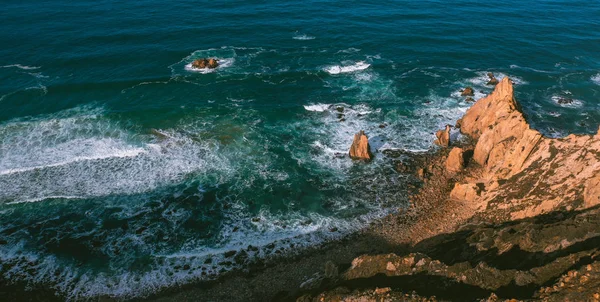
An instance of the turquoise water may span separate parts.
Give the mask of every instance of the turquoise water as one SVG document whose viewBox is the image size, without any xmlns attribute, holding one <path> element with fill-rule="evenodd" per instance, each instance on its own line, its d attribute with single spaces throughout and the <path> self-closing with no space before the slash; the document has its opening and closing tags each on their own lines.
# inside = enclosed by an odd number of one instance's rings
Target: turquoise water
<svg viewBox="0 0 600 302">
<path fill-rule="evenodd" d="M 261 1 L 203 3 L 188 1 L 166 3 L 146 0 L 127 4 L 111 1 L 85 1 L 70 5 L 56 1 L 7 2 L 0 14 L 0 195 L 0 273 L 5 280 L 46 286 L 73 300 L 105 295 L 124 298 L 142 297 L 168 287 L 214 278 L 220 272 L 241 266 L 221 262 L 225 251 L 272 244 L 290 251 L 342 236 L 407 203 L 403 185 L 407 176 L 394 172 L 391 162 L 379 153 L 370 165 L 352 163 L 345 155 L 356 131 L 366 130 L 375 152 L 387 149 L 429 150 L 435 130 L 458 119 L 470 105 L 458 93 L 465 86 L 473 86 L 480 98 L 494 88 L 486 85 L 488 72 L 514 79 L 517 96 L 534 127 L 555 138 L 570 133 L 595 133 L 600 123 L 600 3 L 585 1 L 508 1 L 501 4 L 470 1 L 412 1 L 378 2 L 315 1 L 270 3 Z M 191 69 L 189 63 L 200 57 L 218 57 L 222 66 L 211 72 Z M 267 257 L 270 250 L 261 248 L 249 257 Z M 574 100 L 569 104 L 558 104 L 560 97 Z"/>
</svg>

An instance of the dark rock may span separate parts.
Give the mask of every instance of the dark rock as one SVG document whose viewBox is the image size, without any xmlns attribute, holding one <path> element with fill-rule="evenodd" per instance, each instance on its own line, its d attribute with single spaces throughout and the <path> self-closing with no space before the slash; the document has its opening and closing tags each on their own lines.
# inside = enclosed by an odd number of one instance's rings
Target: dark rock
<svg viewBox="0 0 600 302">
<path fill-rule="evenodd" d="M 239 264 L 243 264 L 248 258 L 248 256 L 247 252 L 243 251 L 238 252 L 234 258 L 235 262 Z"/>
<path fill-rule="evenodd" d="M 464 100 L 467 102 L 475 102 L 475 101 L 472 97 L 468 97 Z"/>
<path fill-rule="evenodd" d="M 384 123 L 383 123 L 379 125 L 379 128 L 383 129 L 384 128 L 388 125 Z"/>
<path fill-rule="evenodd" d="M 332 227 L 330 230 L 330 232 L 337 232 L 338 230 L 338 228 L 336 227 Z"/>
<path fill-rule="evenodd" d="M 344 111 L 344 107 L 339 106 L 339 107 L 336 108 L 337 111 L 341 113 L 345 112 Z"/>
<path fill-rule="evenodd" d="M 569 98 L 560 97 L 557 102 L 559 104 L 569 104 L 573 103 L 573 99 Z"/>
<path fill-rule="evenodd" d="M 253 222 L 260 222 L 261 219 L 258 217 L 254 217 L 250 220 Z"/>
<path fill-rule="evenodd" d="M 327 261 L 325 264 L 325 277 L 328 278 L 333 279 L 338 277 L 338 267 L 331 261 Z"/>
<path fill-rule="evenodd" d="M 236 254 L 236 251 L 232 250 L 224 253 L 224 257 L 227 258 L 231 257 Z"/>
</svg>

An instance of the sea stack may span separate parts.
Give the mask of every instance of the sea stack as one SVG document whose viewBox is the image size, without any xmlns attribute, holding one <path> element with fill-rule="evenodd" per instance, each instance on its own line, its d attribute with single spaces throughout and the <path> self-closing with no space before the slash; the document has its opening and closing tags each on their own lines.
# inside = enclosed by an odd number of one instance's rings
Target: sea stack
<svg viewBox="0 0 600 302">
<path fill-rule="evenodd" d="M 436 144 L 443 147 L 448 147 L 450 143 L 450 133 L 451 127 L 450 125 L 446 125 L 445 129 L 437 131 L 436 134 L 437 139 L 433 142 Z"/>
<path fill-rule="evenodd" d="M 362 130 L 355 134 L 354 139 L 349 151 L 349 156 L 355 160 L 359 160 L 370 161 L 373 157 L 372 153 L 370 152 L 370 148 L 367 135 Z"/>
</svg>

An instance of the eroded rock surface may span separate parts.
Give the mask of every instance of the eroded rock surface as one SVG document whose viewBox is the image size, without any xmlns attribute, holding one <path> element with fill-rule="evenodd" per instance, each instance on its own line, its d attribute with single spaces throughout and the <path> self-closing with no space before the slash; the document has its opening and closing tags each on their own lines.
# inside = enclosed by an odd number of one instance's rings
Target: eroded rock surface
<svg viewBox="0 0 600 302">
<path fill-rule="evenodd" d="M 483 204 L 500 219 L 520 218 L 538 215 L 563 207 L 573 209 L 590 207 L 600 203 L 598 196 L 598 173 L 600 169 L 600 135 L 570 135 L 564 138 L 553 139 L 545 137 L 538 131 L 530 128 L 513 95 L 513 86 L 509 78 L 504 78 L 497 86 L 492 94 L 480 100 L 469 109 L 461 120 L 461 132 L 477 140 L 473 159 L 483 168 L 476 177 L 485 187 L 495 189 L 483 191 L 476 199 Z"/>
<path fill-rule="evenodd" d="M 355 134 L 354 139 L 349 151 L 349 155 L 352 159 L 359 160 L 370 160 L 374 157 L 370 151 L 370 148 L 367 136 L 362 129 L 359 133 Z"/>
<path fill-rule="evenodd" d="M 444 147 L 448 147 L 450 143 L 450 136 L 451 126 L 447 125 L 446 126 L 444 130 L 440 130 L 436 132 L 436 136 L 437 138 L 434 143 L 440 146 Z"/>
<path fill-rule="evenodd" d="M 435 156 L 425 158 L 416 169 L 423 184 L 418 194 L 411 197 L 412 206 L 420 211 L 414 222 L 406 223 L 406 231 L 397 238 L 388 238 L 388 242 L 410 247 L 405 253 L 366 254 L 354 259 L 347 270 L 341 272 L 339 282 L 315 295 L 305 295 L 302 301 L 428 301 L 436 299 L 454 301 L 501 301 L 510 299 L 556 301 L 600 301 L 600 191 L 600 129 L 595 135 L 572 135 L 562 138 L 548 138 L 531 128 L 514 97 L 511 79 L 504 78 L 490 95 L 477 101 L 457 123 L 461 133 L 473 141 L 466 146 L 438 150 Z M 466 160 L 466 151 L 472 152 L 472 160 Z M 437 143 L 445 132 L 439 131 Z"/>
</svg>

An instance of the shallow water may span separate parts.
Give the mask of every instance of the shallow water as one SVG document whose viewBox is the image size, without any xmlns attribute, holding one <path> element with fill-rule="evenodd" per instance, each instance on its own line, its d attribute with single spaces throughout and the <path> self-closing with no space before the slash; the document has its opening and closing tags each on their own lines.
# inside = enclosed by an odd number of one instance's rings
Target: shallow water
<svg viewBox="0 0 600 302">
<path fill-rule="evenodd" d="M 57 1 L 8 2 L 1 12 L 0 51 L 0 216 L 0 274 L 7 279 L 47 285 L 71 299 L 108 295 L 119 297 L 145 296 L 162 288 L 212 278 L 222 269 L 233 269 L 233 265 L 219 265 L 223 251 L 272 244 L 286 248 L 310 245 L 343 235 L 404 204 L 403 179 L 380 154 L 370 165 L 355 164 L 344 156 L 356 131 L 366 130 L 375 149 L 429 150 L 435 130 L 458 119 L 469 106 L 458 90 L 471 85 L 481 98 L 494 88 L 486 85 L 488 72 L 513 78 L 518 99 L 533 126 L 549 136 L 596 132 L 600 119 L 600 4 L 587 1 L 510 1 L 498 4 L 463 1 L 330 2 L 316 1 L 268 3 L 259 1 L 199 3 L 184 0 L 173 3 L 96 1 L 65 3 Z M 222 65 L 215 70 L 193 70 L 190 62 L 201 57 L 218 57 Z M 573 98 L 571 104 L 558 104 L 560 98 Z M 267 255 L 263 249 L 250 257 Z"/>
</svg>

